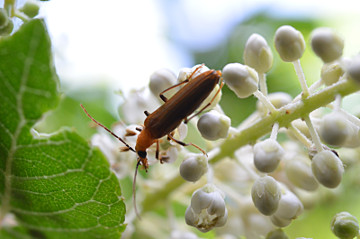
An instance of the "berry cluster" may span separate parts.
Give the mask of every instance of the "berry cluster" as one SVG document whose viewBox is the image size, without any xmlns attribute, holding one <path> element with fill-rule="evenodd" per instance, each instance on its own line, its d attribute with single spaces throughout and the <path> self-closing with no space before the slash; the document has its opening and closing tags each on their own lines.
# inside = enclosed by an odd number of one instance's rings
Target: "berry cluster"
<svg viewBox="0 0 360 239">
<path fill-rule="evenodd" d="M 267 234 L 267 238 L 287 238 L 284 232 L 276 228 L 286 227 L 306 209 L 305 201 L 315 201 L 316 197 L 306 198 L 307 192 L 316 193 L 320 185 L 327 188 L 337 188 L 341 182 L 345 166 L 337 151 L 329 147 L 355 148 L 360 146 L 360 120 L 341 108 L 342 97 L 360 90 L 360 55 L 350 59 L 342 57 L 344 42 L 332 29 L 320 28 L 313 31 L 310 39 L 312 50 L 324 62 L 321 72 L 321 79 L 308 87 L 299 61 L 305 50 L 305 41 L 303 35 L 291 26 L 282 26 L 276 31 L 274 39 L 275 47 L 282 60 L 293 64 L 303 92 L 294 98 L 283 92 L 268 93 L 265 74 L 271 69 L 273 62 L 273 54 L 265 39 L 258 34 L 251 35 L 246 43 L 244 53 L 244 63 L 228 63 L 222 70 L 222 75 L 226 85 L 241 99 L 254 95 L 258 100 L 256 112 L 236 128 L 231 126 L 231 119 L 225 115 L 218 103 L 222 97 L 219 93 L 206 112 L 188 123 L 195 126 L 206 141 L 208 157 L 201 154 L 190 153 L 187 149 L 165 139 L 161 141 L 162 154 L 172 163 L 178 158 L 182 158 L 179 168 L 181 177 L 187 181 L 196 183 L 189 186 L 184 185 L 179 177 L 171 178 L 170 173 L 175 171 L 177 166 L 166 165 L 166 169 L 156 168 L 149 176 L 153 181 L 140 180 L 141 187 L 146 187 L 148 191 L 142 193 L 144 198 L 143 211 L 148 211 L 152 206 L 154 199 L 161 200 L 156 194 L 167 196 L 172 192 L 171 201 L 189 201 L 185 216 L 186 223 L 204 232 L 219 226 L 219 234 L 243 235 L 252 238 L 258 238 Z M 153 110 L 160 102 L 159 93 L 175 84 L 209 70 L 206 66 L 181 69 L 178 76 L 166 69 L 160 69 L 150 76 L 149 92 L 145 89 L 131 93 L 131 101 L 125 101 L 125 120 L 135 123 L 143 122 L 142 114 L 136 115 L 133 109 Z M 350 215 L 342 213 L 332 220 L 332 231 L 340 238 L 353 238 L 341 236 L 342 222 L 347 220 L 351 231 L 351 236 L 355 236 L 359 226 L 356 220 Z M 175 132 L 175 138 L 184 139 L 187 133 L 187 125 L 183 124 Z M 118 158 L 130 157 L 119 155 L 115 150 L 116 156 L 111 160 L 114 168 L 124 167 L 124 161 L 119 162 Z M 176 238 L 182 233 L 191 233 L 174 226 L 172 236 Z M 100 138 L 94 138 L 94 143 L 104 148 L 105 142 Z M 215 88 L 203 105 L 211 101 L 219 88 Z M 126 136 L 125 126 L 119 125 L 120 135 Z M 288 140 L 278 141 L 278 133 L 284 134 Z M 126 171 L 118 168 L 119 177 L 125 177 Z M 323 107 L 330 109 L 331 113 L 324 114 Z M 168 99 L 177 89 L 167 92 Z M 149 156 L 150 165 L 156 161 Z M 193 192 L 191 199 L 186 199 L 190 192 Z M 132 136 L 126 139 L 134 144 Z M 156 150 L 150 148 L 149 155 Z M 128 112 L 134 112 L 130 117 Z"/>
</svg>

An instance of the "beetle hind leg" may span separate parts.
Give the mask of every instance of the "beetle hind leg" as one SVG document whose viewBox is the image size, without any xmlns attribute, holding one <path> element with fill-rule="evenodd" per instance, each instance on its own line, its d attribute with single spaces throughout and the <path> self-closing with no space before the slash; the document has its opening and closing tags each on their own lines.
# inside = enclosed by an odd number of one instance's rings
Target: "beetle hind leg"
<svg viewBox="0 0 360 239">
<path fill-rule="evenodd" d="M 203 154 L 207 156 L 207 153 L 205 151 L 195 144 L 191 143 L 187 143 L 180 141 L 176 139 L 170 134 L 168 134 L 168 138 L 169 138 L 173 141 L 183 146 L 190 146 L 190 145 L 196 148 L 202 152 Z"/>
</svg>

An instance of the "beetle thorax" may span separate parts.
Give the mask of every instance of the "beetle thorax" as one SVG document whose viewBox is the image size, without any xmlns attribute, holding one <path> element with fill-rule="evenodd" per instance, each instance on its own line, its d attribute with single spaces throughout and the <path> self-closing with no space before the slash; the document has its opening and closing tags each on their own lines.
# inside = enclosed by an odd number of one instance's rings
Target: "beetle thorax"
<svg viewBox="0 0 360 239">
<path fill-rule="evenodd" d="M 146 126 L 139 134 L 136 142 L 135 151 L 146 151 L 146 149 L 150 147 L 152 144 L 156 142 L 156 141 L 147 129 Z"/>
</svg>

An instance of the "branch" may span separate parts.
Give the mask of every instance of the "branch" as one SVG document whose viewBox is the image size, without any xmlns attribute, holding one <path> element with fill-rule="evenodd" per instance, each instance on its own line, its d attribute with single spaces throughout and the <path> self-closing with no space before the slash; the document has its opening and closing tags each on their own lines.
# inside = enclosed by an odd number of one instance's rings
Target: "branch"
<svg viewBox="0 0 360 239">
<path fill-rule="evenodd" d="M 289 127 L 292 121 L 303 117 L 309 114 L 309 113 L 334 101 L 336 95 L 339 94 L 343 97 L 360 90 L 360 85 L 350 80 L 342 80 L 311 95 L 304 99 L 300 99 L 287 105 L 268 115 L 252 125 L 238 133 L 235 137 L 225 140 L 220 147 L 220 151 L 209 163 L 213 164 L 226 157 L 232 157 L 235 151 L 241 147 L 248 144 L 255 143 L 257 139 L 271 132 L 273 124 L 278 121 L 280 127 Z M 149 211 L 159 203 L 166 199 L 169 194 L 177 189 L 185 182 L 180 175 L 178 175 L 165 184 L 163 188 L 147 195 L 143 202 L 143 212 Z"/>
</svg>

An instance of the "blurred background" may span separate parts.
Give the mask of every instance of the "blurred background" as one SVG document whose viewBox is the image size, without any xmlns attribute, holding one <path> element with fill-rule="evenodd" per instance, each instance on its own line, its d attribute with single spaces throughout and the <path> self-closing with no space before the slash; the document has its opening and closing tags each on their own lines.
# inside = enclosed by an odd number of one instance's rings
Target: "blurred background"
<svg viewBox="0 0 360 239">
<path fill-rule="evenodd" d="M 118 108 L 132 90 L 147 86 L 150 74 L 161 68 L 167 68 L 177 74 L 181 67 L 191 67 L 196 64 L 204 63 L 210 68 L 221 70 L 228 62 L 243 62 L 243 48 L 248 37 L 253 33 L 261 34 L 274 50 L 273 39 L 276 29 L 282 25 L 291 25 L 302 32 L 308 45 L 309 35 L 314 28 L 323 26 L 334 28 L 345 40 L 344 56 L 351 57 L 360 51 L 360 5 L 358 1 L 348 0 L 337 1 L 313 0 L 290 1 L 284 0 L 253 0 L 249 1 L 235 0 L 104 0 L 100 1 L 88 0 L 52 0 L 47 2 L 42 2 L 41 16 L 45 18 L 52 40 L 57 71 L 60 78 L 62 97 L 60 105 L 56 110 L 48 114 L 37 127 L 40 132 L 54 132 L 64 125 L 76 129 L 82 136 L 89 138 L 96 131 L 89 127 L 87 119 L 79 106 L 80 102 L 102 123 L 110 125 L 120 118 Z M 337 212 L 351 209 L 348 201 L 338 201 L 333 205 L 329 202 L 318 206 L 310 213 L 306 213 L 286 229 L 290 238 L 305 236 L 316 238 L 333 238 L 329 228 L 329 219 Z M 292 64 L 282 62 L 277 54 L 273 49 L 274 59 L 273 67 L 267 75 L 269 92 L 284 91 L 294 96 L 301 91 Z M 223 97 L 220 104 L 227 115 L 231 117 L 234 127 L 255 110 L 255 99 L 251 98 L 239 100 L 225 85 L 223 92 Z M 309 85 L 319 79 L 322 64 L 308 46 L 301 61 Z M 359 200 L 354 190 L 349 190 L 347 199 Z M 352 209 L 352 214 L 360 218 L 360 211 Z M 351 108 L 356 113 L 359 109 Z"/>
<path fill-rule="evenodd" d="M 238 0 L 136 0 L 132 1 L 112 0 L 95 1 L 91 0 L 52 0 L 47 2 L 42 2 L 41 14 L 46 20 L 53 44 L 56 67 L 61 80 L 61 90 L 64 94 L 63 104 L 70 116 L 61 120 L 61 125 L 79 126 L 86 136 L 90 136 L 82 123 L 76 120 L 80 118 L 70 110 L 73 101 L 91 102 L 89 110 L 102 115 L 100 119 L 105 123 L 110 123 L 117 118 L 117 107 L 123 98 L 113 92 L 121 90 L 122 96 L 127 96 L 132 89 L 138 89 L 147 85 L 151 73 L 160 68 L 167 68 L 177 74 L 180 68 L 204 63 L 210 68 L 221 69 L 229 62 L 243 62 L 243 48 L 248 37 L 253 33 L 262 34 L 272 48 L 274 33 L 280 25 L 291 25 L 301 31 L 308 43 L 309 33 L 315 28 L 320 26 L 333 27 L 345 40 L 344 56 L 354 56 L 360 49 L 359 34 L 360 10 L 358 1 L 345 0 L 341 1 L 309 0 L 294 1 L 276 0 L 269 1 L 261 0 L 244 1 Z M 299 88 L 292 65 L 282 62 L 274 50 L 274 65 L 268 76 L 269 92 L 285 91 L 293 95 L 299 94 Z M 235 99 L 234 94 L 229 94 L 226 86 L 221 104 L 225 112 L 232 116 L 233 124 L 236 125 L 254 110 L 254 98 L 238 101 L 241 112 L 231 112 L 229 102 Z M 308 83 L 314 82 L 319 79 L 321 63 L 308 46 L 301 61 Z M 59 127 L 57 117 L 50 117 L 54 124 L 52 128 L 47 130 L 52 131 Z"/>
</svg>

